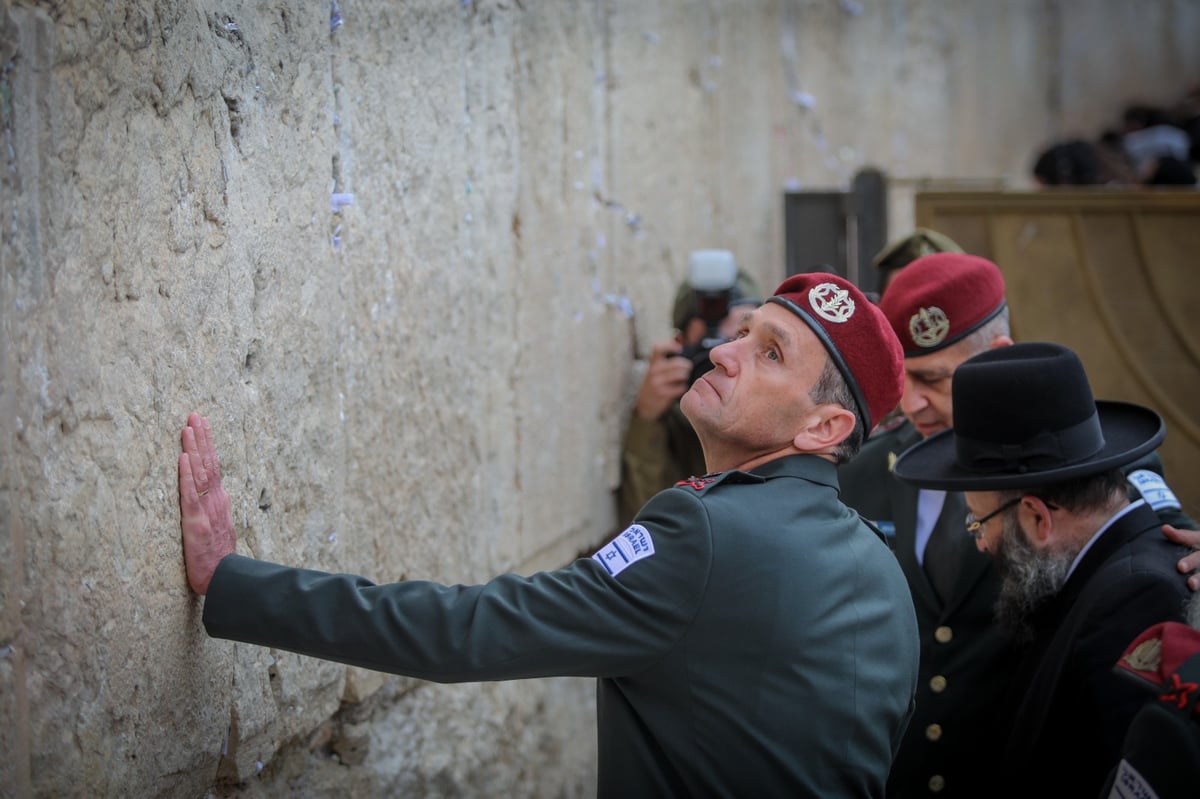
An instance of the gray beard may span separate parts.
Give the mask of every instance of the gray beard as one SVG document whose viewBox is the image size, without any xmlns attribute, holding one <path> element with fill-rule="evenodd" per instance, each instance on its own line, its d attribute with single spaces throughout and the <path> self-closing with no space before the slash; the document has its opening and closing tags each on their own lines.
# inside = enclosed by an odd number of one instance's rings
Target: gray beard
<svg viewBox="0 0 1200 799">
<path fill-rule="evenodd" d="M 1030 615 L 1061 590 L 1066 581 L 1071 564 L 1078 553 L 1060 551 L 1054 552 L 1038 552 L 1031 547 L 1015 516 L 1005 515 L 1003 533 L 995 564 L 1002 581 L 995 607 L 995 618 L 1000 625 L 1012 634 L 1018 642 L 1027 642 L 1032 639 L 1033 629 L 1029 622 Z"/>
</svg>

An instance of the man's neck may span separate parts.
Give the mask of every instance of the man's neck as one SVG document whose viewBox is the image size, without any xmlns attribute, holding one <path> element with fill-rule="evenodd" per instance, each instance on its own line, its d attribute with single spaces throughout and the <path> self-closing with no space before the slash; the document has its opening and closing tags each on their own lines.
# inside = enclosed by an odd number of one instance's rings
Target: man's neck
<svg viewBox="0 0 1200 799">
<path fill-rule="evenodd" d="M 1066 512 L 1066 522 L 1063 527 L 1064 540 L 1070 543 L 1070 548 L 1077 552 L 1081 549 L 1095 536 L 1098 531 L 1106 526 L 1115 515 L 1130 504 L 1128 497 L 1113 497 L 1109 502 L 1101 506 L 1079 512 Z"/>
<path fill-rule="evenodd" d="M 830 452 L 803 452 L 793 447 L 789 447 L 776 451 L 751 456 L 747 456 L 743 453 L 741 457 L 708 457 L 706 452 L 706 468 L 709 474 L 735 470 L 748 472 L 760 465 L 786 456 L 802 454 L 811 455 L 825 459 L 832 463 L 836 464 L 836 457 Z"/>
</svg>

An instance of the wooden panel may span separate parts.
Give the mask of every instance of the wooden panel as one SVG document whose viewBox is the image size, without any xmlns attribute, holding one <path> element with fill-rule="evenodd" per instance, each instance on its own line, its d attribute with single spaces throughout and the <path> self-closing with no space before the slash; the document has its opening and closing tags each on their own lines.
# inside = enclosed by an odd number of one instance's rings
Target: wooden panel
<svg viewBox="0 0 1200 799">
<path fill-rule="evenodd" d="M 915 195 L 915 223 L 946 233 L 968 250 L 993 259 L 1004 272 L 1015 339 L 1056 341 L 1075 349 L 1083 360 L 1097 398 L 1127 400 L 1155 408 L 1166 420 L 1169 435 L 1161 450 L 1169 481 L 1192 518 L 1200 518 L 1200 295 L 1200 193 L 1189 191 L 1126 192 L 1073 190 L 1033 192 L 928 192 Z"/>
</svg>

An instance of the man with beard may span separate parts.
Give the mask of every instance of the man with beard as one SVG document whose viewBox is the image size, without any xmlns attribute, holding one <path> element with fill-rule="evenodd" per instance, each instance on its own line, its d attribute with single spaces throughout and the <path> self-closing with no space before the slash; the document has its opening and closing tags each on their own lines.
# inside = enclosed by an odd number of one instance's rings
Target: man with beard
<svg viewBox="0 0 1200 799">
<path fill-rule="evenodd" d="M 996 616 L 1019 644 L 1019 661 L 1005 683 L 1009 723 L 993 718 L 989 725 L 1004 730 L 998 749 L 990 752 L 989 788 L 1002 796 L 1096 796 L 1120 758 L 1122 742 L 1130 723 L 1147 698 L 1145 692 L 1113 671 L 1129 642 L 1149 626 L 1161 622 L 1182 622 L 1191 591 L 1175 566 L 1185 551 L 1162 535 L 1160 518 L 1143 498 L 1132 499 L 1121 467 L 1152 453 L 1165 436 L 1165 426 L 1155 411 L 1132 403 L 1095 401 L 1079 356 L 1062 345 L 1040 342 L 991 349 L 966 361 L 955 371 L 952 389 L 954 427 L 906 449 L 893 466 L 896 477 L 919 488 L 963 492 L 968 509 L 965 524 L 978 549 L 992 557 L 1001 580 Z"/>
<path fill-rule="evenodd" d="M 1001 582 L 988 557 L 974 549 L 961 527 L 967 509 L 961 493 L 919 489 L 896 480 L 890 470 L 898 455 L 914 443 L 952 427 L 952 375 L 961 362 L 988 349 L 1012 346 L 1003 276 L 996 264 L 979 256 L 949 252 L 918 257 L 895 274 L 880 304 L 904 348 L 905 387 L 899 406 L 906 423 L 874 434 L 857 457 L 839 469 L 843 501 L 891 534 L 891 545 L 907 579 L 917 613 L 921 639 L 921 667 L 916 710 L 888 779 L 888 799 L 978 797 L 990 785 L 987 770 L 999 732 L 991 720 L 1000 712 L 1014 654 L 1009 632 L 994 623 L 993 608 Z M 1158 454 L 1152 453 L 1124 467 L 1132 488 L 1140 490 L 1177 537 L 1192 536 L 1191 545 L 1200 544 L 1200 534 L 1164 480 Z M 1196 554 L 1184 558 L 1180 569 L 1191 571 L 1200 565 Z"/>
</svg>

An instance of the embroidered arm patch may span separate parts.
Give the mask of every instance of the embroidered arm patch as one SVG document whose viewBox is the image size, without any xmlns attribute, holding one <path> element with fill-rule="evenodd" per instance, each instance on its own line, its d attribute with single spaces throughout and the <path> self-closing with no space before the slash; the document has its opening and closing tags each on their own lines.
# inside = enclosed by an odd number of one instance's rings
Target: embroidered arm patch
<svg viewBox="0 0 1200 799">
<path fill-rule="evenodd" d="M 1181 509 L 1181 503 L 1166 483 L 1162 476 L 1151 470 L 1135 470 L 1127 475 L 1127 479 L 1154 510 L 1158 511 L 1164 508 Z"/>
<path fill-rule="evenodd" d="M 633 563 L 654 554 L 654 545 L 648 530 L 640 524 L 633 524 L 621 533 L 612 541 L 604 546 L 592 556 L 596 560 L 614 577 Z"/>
</svg>

